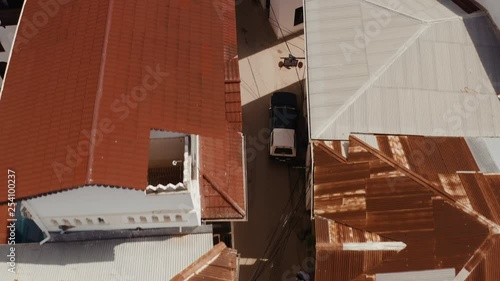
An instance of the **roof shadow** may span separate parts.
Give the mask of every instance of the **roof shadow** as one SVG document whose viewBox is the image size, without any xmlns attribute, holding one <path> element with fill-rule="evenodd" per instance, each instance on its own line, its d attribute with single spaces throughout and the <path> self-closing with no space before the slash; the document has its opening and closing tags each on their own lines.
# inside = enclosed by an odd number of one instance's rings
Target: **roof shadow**
<svg viewBox="0 0 500 281">
<path fill-rule="evenodd" d="M 158 249 L 159 245 L 171 247 L 164 243 L 173 238 L 181 237 L 187 235 L 206 234 L 211 233 L 211 227 L 205 228 L 200 228 L 187 228 L 185 232 L 174 234 L 174 229 L 159 229 L 111 231 L 77 232 L 69 232 L 65 234 L 59 234 L 53 233 L 52 242 L 41 245 L 38 243 L 30 243 L 18 244 L 15 251 L 17 264 L 54 265 L 62 266 L 66 265 L 92 263 L 109 262 L 113 262 L 121 260 L 131 254 L 146 253 L 151 253 Z M 0 247 L 0 256 L 8 258 L 11 246 L 4 245 Z"/>
<path fill-rule="evenodd" d="M 242 0 L 237 2 L 236 7 L 237 32 L 238 42 L 238 51 L 239 59 L 243 59 L 261 51 L 272 47 L 299 36 L 303 35 L 303 31 L 292 34 L 287 36 L 283 39 L 278 39 L 274 32 L 268 19 L 267 14 L 260 4 L 258 0 Z"/>
<path fill-rule="evenodd" d="M 464 19 L 464 24 L 472 41 L 486 73 L 493 88 L 497 94 L 500 94 L 500 32 L 496 29 L 494 24 L 489 17 L 472 17 L 474 18 Z"/>
</svg>

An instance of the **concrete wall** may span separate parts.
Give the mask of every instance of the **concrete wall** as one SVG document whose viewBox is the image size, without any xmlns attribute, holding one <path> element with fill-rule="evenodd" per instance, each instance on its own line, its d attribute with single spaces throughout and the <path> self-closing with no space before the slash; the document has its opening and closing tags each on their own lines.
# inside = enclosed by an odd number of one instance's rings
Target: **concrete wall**
<svg viewBox="0 0 500 281">
<path fill-rule="evenodd" d="M 1 27 L 0 25 L 0 42 L 5 51 L 4 52 L 0 52 L 0 62 L 8 62 L 9 57 L 13 44 L 13 40 L 17 27 L 18 26 L 11 26 Z M 0 84 L 1 86 L 3 80 L 0 76 Z"/>
<path fill-rule="evenodd" d="M 199 185 L 197 181 L 191 183 L 197 186 L 189 191 L 155 195 L 145 195 L 144 191 L 94 186 L 89 186 L 28 200 L 22 203 L 33 216 L 39 217 L 43 225 L 38 227 L 52 231 L 59 231 L 59 225 L 70 225 L 75 226 L 68 231 L 108 230 L 123 229 L 173 227 L 201 226 L 201 213 L 199 193 Z"/>
<path fill-rule="evenodd" d="M 266 9 L 266 0 L 259 0 L 261 4 L 263 9 Z"/>
<path fill-rule="evenodd" d="M 283 37 L 281 33 L 280 28 L 281 27 L 284 36 L 287 36 L 303 30 L 304 26 L 303 23 L 295 26 L 294 25 L 295 10 L 303 6 L 303 0 L 271 0 L 271 7 L 272 9 L 269 13 L 269 20 L 274 31 L 278 38 L 282 38 Z"/>
<path fill-rule="evenodd" d="M 475 0 L 479 3 L 485 8 L 487 9 L 498 28 L 500 28 L 500 1 L 498 0 Z"/>
<path fill-rule="evenodd" d="M 170 167 L 172 166 L 172 161 L 177 160 L 184 161 L 185 145 L 185 137 L 180 137 L 176 138 L 150 139 L 149 158 L 149 168 Z"/>
</svg>

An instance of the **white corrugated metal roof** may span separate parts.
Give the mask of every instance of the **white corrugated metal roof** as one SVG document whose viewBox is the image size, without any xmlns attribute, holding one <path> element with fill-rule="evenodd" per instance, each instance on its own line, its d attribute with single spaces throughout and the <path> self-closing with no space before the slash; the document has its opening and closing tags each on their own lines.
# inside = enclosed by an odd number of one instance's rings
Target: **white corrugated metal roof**
<svg viewBox="0 0 500 281">
<path fill-rule="evenodd" d="M 450 0 L 439 1 L 433 0 L 399 0 L 306 0 L 306 36 L 308 67 L 308 87 L 311 133 L 312 139 L 347 139 L 350 133 L 368 133 L 443 136 L 500 136 L 500 103 L 495 93 L 500 91 L 500 84 L 491 81 L 489 77 L 500 77 L 500 41 L 495 35 L 490 21 L 483 12 L 468 15 Z"/>
<path fill-rule="evenodd" d="M 0 266 L 2 280 L 9 281 L 17 280 L 22 281 L 26 280 L 47 281 L 59 280 L 84 281 L 139 281 L 148 280 L 152 281 L 169 280 L 174 276 L 199 258 L 213 247 L 212 233 L 205 233 L 180 236 L 170 236 L 78 242 L 48 243 L 41 246 L 37 244 L 21 244 L 16 246 L 16 258 L 17 274 L 8 273 L 8 264 L 3 262 Z M 0 247 L 0 255 L 6 257 L 11 246 L 4 245 Z"/>
<path fill-rule="evenodd" d="M 428 281 L 452 281 L 456 280 L 455 277 L 455 269 L 451 268 L 449 269 L 442 269 L 419 271 L 405 272 L 399 273 L 377 274 L 375 279 L 378 281 L 419 281 L 423 280 Z"/>
<path fill-rule="evenodd" d="M 480 169 L 481 173 L 500 173 L 500 138 L 466 138 L 466 141 L 472 153 L 474 158 Z"/>
</svg>

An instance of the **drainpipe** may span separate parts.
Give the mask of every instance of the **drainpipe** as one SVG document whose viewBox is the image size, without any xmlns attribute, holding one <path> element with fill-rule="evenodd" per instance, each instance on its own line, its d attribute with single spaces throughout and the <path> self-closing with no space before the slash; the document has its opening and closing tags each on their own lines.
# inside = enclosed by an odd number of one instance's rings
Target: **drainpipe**
<svg viewBox="0 0 500 281">
<path fill-rule="evenodd" d="M 45 234 L 46 238 L 41 241 L 40 244 L 41 245 L 45 244 L 45 243 L 51 239 L 51 236 L 48 230 L 43 223 L 36 213 L 37 212 L 34 212 L 30 205 L 26 202 L 28 201 L 23 201 L 21 204 L 21 206 L 27 209 L 27 210 L 31 215 L 33 220 L 38 226 L 42 231 Z"/>
</svg>

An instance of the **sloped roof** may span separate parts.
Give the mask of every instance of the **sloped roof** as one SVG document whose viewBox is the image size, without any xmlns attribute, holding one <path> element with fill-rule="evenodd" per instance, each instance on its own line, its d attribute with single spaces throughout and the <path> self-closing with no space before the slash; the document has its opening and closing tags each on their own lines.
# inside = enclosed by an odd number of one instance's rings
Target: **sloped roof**
<svg viewBox="0 0 500 281">
<path fill-rule="evenodd" d="M 9 234 L 10 234 L 8 229 L 7 228 L 8 223 L 7 219 L 9 218 L 8 213 L 8 205 L 6 204 L 0 204 L 0 229 L 2 229 L 2 231 L 0 231 L 0 244 L 6 244 L 8 240 Z"/>
<path fill-rule="evenodd" d="M 316 251 L 317 255 L 315 276 L 317 280 L 335 280 L 354 279 L 360 276 L 364 272 L 374 268 L 381 264 L 387 259 L 397 254 L 397 251 L 389 251 L 385 250 L 373 251 L 345 251 L 341 249 L 344 243 L 359 242 L 363 243 L 378 242 L 386 242 L 391 240 L 380 236 L 376 234 L 370 233 L 337 223 L 334 221 L 319 216 L 315 218 L 316 246 Z"/>
<path fill-rule="evenodd" d="M 314 214 L 318 225 L 327 221 L 330 226 L 317 232 L 317 244 L 322 242 L 321 236 L 337 237 L 336 243 L 350 243 L 356 235 L 370 242 L 369 236 L 406 243 L 407 247 L 393 256 L 373 251 L 367 252 L 332 251 L 323 262 L 317 263 L 316 280 L 329 280 L 330 274 L 337 274 L 338 281 L 364 280 L 375 281 L 376 274 L 389 273 L 420 272 L 423 281 L 426 274 L 433 274 L 433 269 L 454 269 L 456 274 L 471 274 L 468 280 L 494 281 L 498 279 L 497 270 L 494 265 L 500 256 L 496 245 L 500 232 L 500 199 L 498 190 L 500 186 L 500 174 L 482 174 L 464 138 L 413 137 L 409 136 L 376 136 L 378 148 L 374 148 L 353 135 L 350 139 L 347 158 L 343 161 L 329 155 L 324 148 L 336 147 L 319 141 L 314 142 Z M 338 269 L 338 264 L 346 264 L 344 270 Z M 341 235 L 348 228 L 350 235 Z"/>
<path fill-rule="evenodd" d="M 169 280 L 199 258 L 212 249 L 213 245 L 212 233 L 204 233 L 179 236 L 167 236 L 123 239 L 114 239 L 78 242 L 48 243 L 41 245 L 37 243 L 16 245 L 16 273 L 12 274 L 7 271 L 8 263 L 1 263 L 0 268 L 2 272 L 2 280 L 8 281 L 23 280 L 52 281 L 56 278 L 60 280 L 83 281 L 91 280 L 100 281 L 120 280 L 141 281 L 145 280 L 158 281 Z M 10 245 L 0 245 L 0 253 L 4 256 L 8 256 Z"/>
<path fill-rule="evenodd" d="M 37 30 L 36 35 L 25 33 L 31 21 L 41 10 L 37 1 L 26 1 L 0 102 L 0 153 L 3 159 L 0 163 L 2 169 L 12 168 L 18 172 L 17 199 L 25 198 L 90 184 L 124 187 L 144 190 L 147 185 L 148 146 L 150 128 L 200 135 L 200 151 L 201 175 L 209 175 L 217 185 L 202 184 L 202 214 L 204 219 L 233 218 L 244 218 L 246 209 L 242 152 L 241 118 L 234 1 L 223 0 L 214 5 L 211 1 L 181 0 L 134 2 L 106 0 L 102 1 L 72 1 L 60 5 L 58 13 L 50 17 L 45 26 Z M 5 202 L 7 194 L 1 194 L 0 201 Z"/>
<path fill-rule="evenodd" d="M 226 246 L 222 241 L 211 250 L 171 279 L 171 281 L 237 281 L 239 268 L 237 251 L 226 247 Z"/>
<path fill-rule="evenodd" d="M 492 23 L 484 12 L 468 14 L 449 0 L 403 0 L 399 1 L 379 0 L 345 0 L 339 1 L 317 0 L 305 0 L 308 71 L 309 114 L 312 139 L 331 140 L 347 140 L 350 133 L 368 133 L 443 136 L 500 136 L 500 102 L 496 95 L 500 90 L 498 79 L 500 75 L 500 40 L 495 34 Z"/>
</svg>

